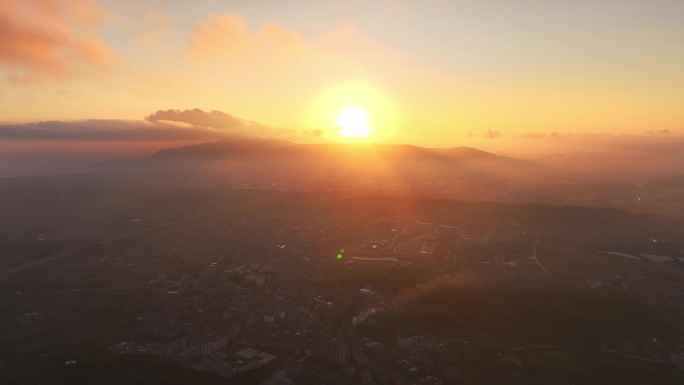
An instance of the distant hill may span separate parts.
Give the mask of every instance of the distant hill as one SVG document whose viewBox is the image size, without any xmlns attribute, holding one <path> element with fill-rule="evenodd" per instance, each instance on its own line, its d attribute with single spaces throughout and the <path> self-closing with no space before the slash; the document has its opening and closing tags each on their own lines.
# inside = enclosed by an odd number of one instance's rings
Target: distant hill
<svg viewBox="0 0 684 385">
<path fill-rule="evenodd" d="M 301 144 L 280 140 L 233 138 L 219 141 L 161 150 L 149 157 L 130 161 L 118 161 L 101 163 L 110 167 L 117 166 L 123 169 L 134 168 L 140 171 L 167 171 L 195 173 L 199 175 L 225 175 L 237 172 L 242 176 L 258 176 L 272 178 L 311 177 L 334 178 L 365 175 L 372 176 L 375 180 L 416 181 L 427 179 L 440 179 L 453 180 L 475 176 L 506 180 L 522 178 L 526 179 L 543 177 L 544 169 L 530 161 L 501 156 L 468 147 L 457 147 L 444 149 L 426 148 L 408 145 L 364 144 Z"/>
<path fill-rule="evenodd" d="M 624 208 L 632 210 L 684 215 L 684 207 L 679 204 L 684 198 L 681 182 L 663 191 L 661 182 L 667 178 L 678 178 L 684 174 L 681 162 L 674 162 L 680 154 L 676 151 L 662 154 L 624 152 L 618 153 L 579 152 L 521 157 L 499 155 L 468 147 L 428 148 L 409 145 L 379 144 L 300 144 L 284 140 L 244 138 L 230 138 L 217 141 L 165 149 L 145 158 L 99 163 L 103 169 L 124 171 L 139 175 L 164 178 L 183 184 L 192 179 L 195 183 L 214 186 L 227 184 L 242 187 L 265 186 L 308 191 L 341 191 L 443 197 L 471 201 L 486 201 Z"/>
<path fill-rule="evenodd" d="M 152 155 L 149 159 L 156 160 L 167 159 L 165 160 L 184 159 L 199 159 L 226 158 L 238 156 L 243 156 L 251 153 L 267 151 L 288 146 L 292 146 L 297 144 L 288 141 L 246 138 L 235 138 L 233 139 L 225 139 L 217 141 L 161 150 Z"/>
</svg>

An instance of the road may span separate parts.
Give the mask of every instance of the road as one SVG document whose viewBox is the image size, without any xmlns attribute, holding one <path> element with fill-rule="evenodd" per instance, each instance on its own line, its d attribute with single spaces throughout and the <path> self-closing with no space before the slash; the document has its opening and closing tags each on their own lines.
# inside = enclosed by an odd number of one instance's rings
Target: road
<svg viewBox="0 0 684 385">
<path fill-rule="evenodd" d="M 518 351 L 532 349 L 541 349 L 562 350 L 582 353 L 588 355 L 610 357 L 620 357 L 626 359 L 648 362 L 672 364 L 672 361 L 666 360 L 660 360 L 652 359 L 636 355 L 629 355 L 620 352 L 616 353 L 606 352 L 602 351 L 586 350 L 556 345 L 526 345 L 524 346 L 510 347 L 504 349 L 511 351 Z"/>
<path fill-rule="evenodd" d="M 543 229 L 543 227 L 537 231 L 536 235 L 536 239 L 533 245 L 533 251 L 531 257 L 530 255 L 530 259 L 534 260 L 539 267 L 546 273 L 550 276 L 554 278 L 556 278 L 554 274 L 552 273 L 541 264 L 537 257 L 537 251 L 540 245 L 540 240 L 539 238 L 541 233 Z"/>
<path fill-rule="evenodd" d="M 155 226 L 147 228 L 131 233 L 121 236 L 115 237 L 98 243 L 100 244 L 105 244 L 109 243 L 130 237 L 136 235 L 161 228 L 180 223 L 200 218 L 205 215 L 198 215 L 191 217 L 185 218 L 178 220 L 169 222 Z"/>
<path fill-rule="evenodd" d="M 114 237 L 97 243 L 98 244 L 105 244 L 154 230 L 176 224 L 196 219 L 204 216 L 202 215 L 195 216 L 169 222 L 140 230 L 121 236 Z M 14 268 L 9 270 L 2 275 L 7 275 L 28 269 L 72 254 L 75 250 L 67 252 L 64 252 L 57 255 L 36 261 L 29 264 Z"/>
<path fill-rule="evenodd" d="M 65 256 L 71 254 L 71 252 L 65 252 L 67 253 L 63 253 L 47 258 L 25 265 L 12 269 L 6 272 L 4 275 L 7 275 L 20 271 L 51 261 Z"/>
<path fill-rule="evenodd" d="M 73 289 L 65 290 L 49 291 L 44 293 L 59 293 L 82 292 L 90 292 L 101 291 L 124 290 L 149 290 L 149 287 L 133 286 L 135 287 L 116 287 L 104 288 L 82 289 Z"/>
</svg>

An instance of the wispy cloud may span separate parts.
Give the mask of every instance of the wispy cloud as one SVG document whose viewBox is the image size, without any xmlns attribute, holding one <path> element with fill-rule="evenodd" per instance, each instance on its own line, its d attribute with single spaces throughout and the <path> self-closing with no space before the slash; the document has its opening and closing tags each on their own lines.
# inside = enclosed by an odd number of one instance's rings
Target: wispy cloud
<svg viewBox="0 0 684 385">
<path fill-rule="evenodd" d="M 471 131 L 469 131 L 467 135 L 465 137 L 470 139 L 474 138 L 483 137 L 481 138 L 494 139 L 498 138 L 503 135 L 500 131 L 494 130 L 490 128 L 486 130 L 480 135 Z"/>
<path fill-rule="evenodd" d="M 497 138 L 501 136 L 501 133 L 498 131 L 490 129 L 487 129 L 487 131 L 485 131 L 484 135 L 486 138 L 493 139 Z"/>
<path fill-rule="evenodd" d="M 239 70 L 246 76 L 259 76 L 261 81 L 273 81 L 272 86 L 277 87 L 286 79 L 292 81 L 321 78 L 329 81 L 341 76 L 361 76 L 372 70 L 392 71 L 404 59 L 401 55 L 370 39 L 353 26 L 344 24 L 337 26 L 314 38 L 307 38 L 292 30 L 275 23 L 266 23 L 253 30 L 249 28 L 246 21 L 241 15 L 234 13 L 215 14 L 197 21 L 189 37 L 186 55 L 192 65 L 203 68 L 213 65 L 220 65 L 224 71 Z"/>
<path fill-rule="evenodd" d="M 101 21 L 109 14 L 91 0 L 45 0 L 41 1 L 3 0 L 0 4 L 0 74 L 13 83 L 32 83 L 48 80 L 71 78 L 77 70 L 80 76 L 95 70 L 111 61 L 114 57 L 110 50 L 93 32 Z"/>
<path fill-rule="evenodd" d="M 659 130 L 651 130 L 647 131 L 647 134 L 652 135 L 670 135 L 674 133 L 669 129 L 661 129 Z"/>
</svg>

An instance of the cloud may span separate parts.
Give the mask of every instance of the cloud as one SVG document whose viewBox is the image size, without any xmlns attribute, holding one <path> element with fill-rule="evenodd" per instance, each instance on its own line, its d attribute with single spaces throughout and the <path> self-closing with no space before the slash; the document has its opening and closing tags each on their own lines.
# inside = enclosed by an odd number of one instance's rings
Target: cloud
<svg viewBox="0 0 684 385">
<path fill-rule="evenodd" d="M 240 16 L 236 14 L 224 14 L 214 16 L 206 20 L 197 23 L 190 39 L 189 56 L 196 61 L 204 61 L 216 56 L 223 57 L 235 54 L 243 54 L 248 47 L 251 37 L 246 25 L 245 20 Z"/>
<path fill-rule="evenodd" d="M 549 134 L 545 133 L 521 133 L 513 136 L 520 138 L 533 139 L 545 138 L 549 136 Z M 553 133 L 557 135 L 555 132 Z"/>
<path fill-rule="evenodd" d="M 197 109 L 175 110 L 171 109 L 167 110 L 160 110 L 144 118 L 149 122 L 166 121 L 187 123 L 194 126 L 205 127 L 227 130 L 243 131 L 247 130 L 254 131 L 266 131 L 271 130 L 271 128 L 252 121 L 240 119 L 230 114 L 220 111 L 213 111 L 207 112 Z"/>
<path fill-rule="evenodd" d="M 69 141 L 186 141 L 190 142 L 213 141 L 234 136 L 303 140 L 319 139 L 323 134 L 322 130 L 307 131 L 272 127 L 252 121 L 241 119 L 221 111 L 204 111 L 200 109 L 190 110 L 160 110 L 146 117 L 144 121 L 110 120 L 88 120 L 72 122 L 48 121 L 23 124 L 0 124 L 0 141 L 30 141 L 34 140 Z"/>
<path fill-rule="evenodd" d="M 198 141 L 217 140 L 223 138 L 221 134 L 208 129 L 189 128 L 163 122 L 155 124 L 143 121 L 107 120 L 87 120 L 74 122 L 50 121 L 21 124 L 0 125 L 0 140 L 4 141 L 21 140 L 81 141 L 148 141 L 173 140 Z"/>
<path fill-rule="evenodd" d="M 79 98 L 79 99 L 84 97 L 88 94 L 85 92 L 76 90 L 68 89 L 64 89 L 59 91 L 55 92 L 53 96 L 57 98 L 63 98 L 72 99 Z"/>
<path fill-rule="evenodd" d="M 258 77 L 260 81 L 269 83 L 271 87 L 277 87 L 286 79 L 290 80 L 297 79 L 310 83 L 320 78 L 327 82 L 334 78 L 359 77 L 375 71 L 384 74 L 395 71 L 400 67 L 397 63 L 405 63 L 406 57 L 367 37 L 351 25 L 339 25 L 314 38 L 307 38 L 289 29 L 274 23 L 266 23 L 251 31 L 242 15 L 234 13 L 227 13 L 214 15 L 196 22 L 188 40 L 186 55 L 191 64 L 204 68 L 213 65 L 227 73 L 238 71 L 245 76 Z"/>
<path fill-rule="evenodd" d="M 493 129 L 488 129 L 482 133 L 482 135 L 472 132 L 474 131 L 469 131 L 465 136 L 465 138 L 471 139 L 478 138 L 495 139 L 501 136 L 502 135 L 500 131 L 492 130 Z"/>
<path fill-rule="evenodd" d="M 48 0 L 42 1 L 0 0 L 0 86 L 8 84 L 0 100 L 0 120 L 25 121 L 37 116 L 41 119 L 71 119 L 109 117 L 138 117 L 155 110 L 154 100 L 165 100 L 166 105 L 194 106 L 211 105 L 218 109 L 248 111 L 256 118 L 291 126 L 298 124 L 329 131 L 327 118 L 309 118 L 308 110 L 340 85 L 363 83 L 375 87 L 382 96 L 361 94 L 361 102 L 383 111 L 382 116 L 398 116 L 385 111 L 396 108 L 391 103 L 385 80 L 393 76 L 408 80 L 406 61 L 350 26 L 334 26 L 321 34 L 304 36 L 280 25 L 271 23 L 253 25 L 237 13 L 216 14 L 195 19 L 193 15 L 179 15 L 175 8 L 156 2 L 123 1 L 110 4 L 122 17 L 114 17 L 98 5 L 98 0 Z M 320 133 L 293 131 L 286 135 L 293 137 L 318 137 Z M 107 42 L 112 41 L 111 48 L 99 39 L 101 27 L 107 27 Z M 284 131 L 278 130 L 271 135 L 280 136 Z M 268 111 L 268 119 L 262 113 L 253 111 Z M 402 69 L 401 75 L 392 75 Z"/>
<path fill-rule="evenodd" d="M 278 138 L 295 139 L 299 137 L 320 137 L 324 134 L 322 130 L 314 130 L 310 131 L 271 127 L 257 122 L 238 118 L 230 114 L 220 111 L 205 111 L 197 109 L 175 110 L 160 110 L 144 118 L 148 121 L 153 123 L 162 122 L 171 122 L 182 123 L 201 128 L 219 130 L 224 134 L 228 134 L 244 136 L 268 138 Z"/>
<path fill-rule="evenodd" d="M 654 156 L 659 156 L 679 152 L 684 148 L 684 137 L 668 129 L 649 131 L 642 135 L 626 134 L 577 132 L 558 132 L 546 133 L 532 132 L 509 135 L 506 140 L 507 144 L 530 149 L 536 152 L 585 152 L 627 154 L 648 154 Z"/>
<path fill-rule="evenodd" d="M 201 62 L 223 59 L 233 61 L 237 59 L 247 59 L 251 60 L 256 57 L 264 59 L 272 59 L 276 58 L 280 60 L 290 58 L 298 59 L 307 55 L 320 59 L 327 55 L 333 55 L 331 47 L 343 36 L 346 43 L 349 39 L 350 34 L 346 27 L 326 33 L 317 42 L 308 40 L 297 33 L 274 23 L 266 23 L 254 32 L 249 29 L 245 20 L 241 15 L 233 13 L 225 13 L 211 16 L 196 23 L 189 39 L 188 53 L 191 59 Z M 274 64 L 267 61 L 257 64 Z"/>
<path fill-rule="evenodd" d="M 671 135 L 672 133 L 673 132 L 669 129 L 662 129 L 660 130 L 651 130 L 647 131 L 647 134 L 650 135 Z"/>
<path fill-rule="evenodd" d="M 146 49 L 159 49 L 161 43 L 168 39 L 172 36 L 175 23 L 174 17 L 150 6 L 139 3 L 134 3 L 134 12 L 140 20 L 138 24 L 142 30 L 134 32 L 132 39 L 137 44 Z"/>
<path fill-rule="evenodd" d="M 95 36 L 96 26 L 110 15 L 91 0 L 46 0 L 36 1 L 14 0 L 2 0 L 0 4 L 0 74 L 4 74 L 6 79 L 14 83 L 31 83 L 49 80 L 69 78 L 77 71 L 80 76 L 109 62 L 113 56 L 108 47 Z"/>
<path fill-rule="evenodd" d="M 502 134 L 498 131 L 496 131 L 491 129 L 487 129 L 484 134 L 485 137 L 490 139 L 494 139 L 499 137 Z"/>
</svg>

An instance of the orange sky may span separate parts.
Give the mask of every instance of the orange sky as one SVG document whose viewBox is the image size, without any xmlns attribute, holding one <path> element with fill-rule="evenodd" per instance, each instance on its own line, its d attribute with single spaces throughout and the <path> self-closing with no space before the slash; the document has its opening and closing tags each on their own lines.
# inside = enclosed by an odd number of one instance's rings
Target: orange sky
<svg viewBox="0 0 684 385">
<path fill-rule="evenodd" d="M 60 0 L 31 1 L 4 0 L 0 4 L 0 122 L 90 119 L 140 119 L 163 108 L 217 110 L 265 125 L 295 130 L 323 130 L 322 140 L 339 140 L 334 124 L 341 109 L 356 105 L 365 111 L 375 132 L 372 141 L 409 143 L 437 147 L 475 143 L 500 136 L 510 137 L 527 133 L 622 133 L 643 134 L 650 130 L 669 130 L 678 135 L 684 125 L 684 52 L 677 44 L 683 35 L 684 2 L 657 0 L 648 3 L 632 1 L 578 2 L 571 8 L 559 1 L 539 2 L 524 0 L 512 6 L 506 2 L 427 2 L 407 1 L 349 2 L 331 1 L 311 7 L 310 2 L 294 1 L 285 9 L 281 2 L 263 1 L 247 5 L 229 1 L 205 0 L 197 2 Z"/>
</svg>

